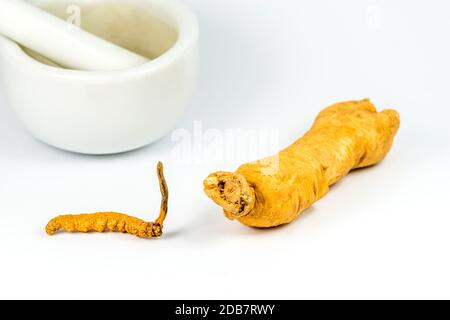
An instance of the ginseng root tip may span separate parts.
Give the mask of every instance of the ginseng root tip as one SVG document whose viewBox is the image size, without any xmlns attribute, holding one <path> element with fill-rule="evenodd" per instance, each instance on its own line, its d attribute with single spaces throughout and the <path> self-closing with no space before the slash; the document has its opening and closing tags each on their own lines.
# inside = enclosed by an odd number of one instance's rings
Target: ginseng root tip
<svg viewBox="0 0 450 320">
<path fill-rule="evenodd" d="M 204 181 L 204 191 L 211 199 L 225 210 L 226 214 L 232 218 L 236 218 L 244 216 L 250 213 L 255 204 L 255 193 L 253 188 L 248 183 L 244 176 L 236 173 L 222 172 L 217 172 L 208 176 Z"/>
</svg>

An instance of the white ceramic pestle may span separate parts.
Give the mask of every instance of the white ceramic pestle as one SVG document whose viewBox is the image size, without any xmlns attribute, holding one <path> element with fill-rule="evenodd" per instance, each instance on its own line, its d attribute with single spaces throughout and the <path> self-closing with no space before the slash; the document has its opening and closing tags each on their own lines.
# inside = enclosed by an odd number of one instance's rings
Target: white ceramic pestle
<svg viewBox="0 0 450 320">
<path fill-rule="evenodd" d="M 0 0 L 0 34 L 1 34 L 22 45 L 37 52 L 64 67 L 80 70 L 90 70 L 103 71 L 118 70 L 140 65 L 149 60 L 134 53 L 93 35 L 28 3 L 21 0 Z"/>
</svg>

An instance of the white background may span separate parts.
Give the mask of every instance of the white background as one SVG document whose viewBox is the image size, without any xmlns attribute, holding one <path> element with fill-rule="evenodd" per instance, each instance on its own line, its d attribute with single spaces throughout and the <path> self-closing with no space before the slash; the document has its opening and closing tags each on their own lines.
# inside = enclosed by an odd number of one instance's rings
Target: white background
<svg viewBox="0 0 450 320">
<path fill-rule="evenodd" d="M 34 140 L 20 124 L 0 94 L 0 298 L 380 298 L 450 298 L 450 211 L 449 207 L 450 123 L 450 1 L 404 1 L 354 0 L 350 1 L 248 0 L 189 0 L 201 22 L 202 62 L 198 91 L 189 111 L 177 127 L 192 130 L 194 120 L 201 120 L 204 129 L 278 129 L 280 146 L 286 146 L 306 131 L 320 109 L 336 101 L 369 97 L 378 107 L 395 107 L 401 114 L 402 124 L 391 153 L 379 166 L 353 173 L 333 188 L 329 194 L 290 225 L 272 230 L 255 230 L 224 219 L 220 209 L 202 193 L 202 180 L 210 171 L 235 169 L 237 163 L 202 160 L 184 163 L 173 156 L 174 142 L 170 135 L 160 141 L 138 151 L 114 156 L 84 156 L 60 151 Z M 170 210 L 163 239 L 149 241 L 122 234 L 60 234 L 51 238 L 43 232 L 47 220 L 58 214 L 112 210 L 133 214 L 149 220 L 158 213 L 159 195 L 154 169 L 157 160 L 165 161 L 170 192 Z"/>
</svg>

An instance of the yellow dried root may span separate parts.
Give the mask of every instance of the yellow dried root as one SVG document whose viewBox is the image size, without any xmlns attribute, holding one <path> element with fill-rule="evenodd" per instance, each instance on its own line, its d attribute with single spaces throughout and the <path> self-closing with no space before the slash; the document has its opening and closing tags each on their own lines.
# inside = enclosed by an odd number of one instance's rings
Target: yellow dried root
<svg viewBox="0 0 450 320">
<path fill-rule="evenodd" d="M 166 217 L 168 208 L 168 190 L 163 171 L 163 166 L 160 161 L 157 166 L 157 171 L 160 187 L 162 197 L 159 216 L 155 222 L 146 222 L 142 220 L 125 214 L 113 212 L 102 212 L 90 214 L 64 215 L 59 216 L 49 221 L 46 227 L 47 234 L 51 235 L 55 234 L 58 230 L 63 230 L 69 232 L 101 232 L 108 231 L 128 233 L 143 238 L 153 238 L 162 236 L 163 223 Z"/>
<path fill-rule="evenodd" d="M 331 186 L 346 175 L 353 169 L 374 165 L 383 159 L 390 149 L 400 123 L 399 114 L 394 110 L 386 110 L 379 112 L 367 98 L 366 100 L 337 103 L 323 110 L 317 117 L 313 126 L 304 136 L 276 155 L 259 161 L 242 165 L 235 173 L 217 172 L 210 175 L 204 180 L 204 192 L 224 210 L 226 217 L 237 220 L 246 225 L 256 227 L 273 227 L 291 222 L 303 211 L 326 194 Z"/>
</svg>

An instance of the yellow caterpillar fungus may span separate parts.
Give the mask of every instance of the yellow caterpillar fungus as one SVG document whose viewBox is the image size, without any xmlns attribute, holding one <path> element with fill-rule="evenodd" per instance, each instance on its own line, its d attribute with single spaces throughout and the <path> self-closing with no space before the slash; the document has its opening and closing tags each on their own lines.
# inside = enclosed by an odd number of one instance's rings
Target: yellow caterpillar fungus
<svg viewBox="0 0 450 320">
<path fill-rule="evenodd" d="M 162 197 L 159 216 L 155 222 L 146 222 L 142 220 L 125 214 L 113 212 L 102 212 L 90 214 L 66 215 L 59 216 L 49 221 L 46 227 L 47 234 L 51 235 L 55 234 L 58 230 L 64 230 L 68 232 L 101 232 L 108 231 L 128 233 L 143 238 L 153 238 L 162 236 L 163 223 L 167 214 L 168 206 L 168 188 L 163 173 L 163 166 L 160 161 L 157 166 L 157 171 L 160 187 Z"/>
<path fill-rule="evenodd" d="M 316 119 L 312 128 L 301 138 L 275 156 L 240 166 L 235 173 L 217 172 L 210 175 L 204 180 L 204 189 L 206 194 L 223 209 L 226 217 L 237 220 L 246 225 L 256 227 L 273 227 L 291 222 L 303 211 L 326 194 L 331 186 L 346 175 L 353 169 L 371 166 L 381 161 L 389 151 L 400 123 L 399 114 L 394 110 L 386 110 L 379 112 L 367 98 L 366 100 L 337 103 L 323 110 Z"/>
</svg>

